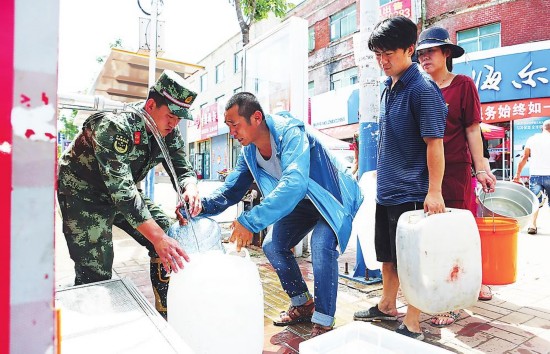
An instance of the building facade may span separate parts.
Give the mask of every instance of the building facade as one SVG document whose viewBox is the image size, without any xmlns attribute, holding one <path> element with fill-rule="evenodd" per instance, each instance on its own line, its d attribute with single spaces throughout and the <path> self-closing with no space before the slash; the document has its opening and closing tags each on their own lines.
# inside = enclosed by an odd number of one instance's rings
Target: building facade
<svg viewBox="0 0 550 354">
<path fill-rule="evenodd" d="M 456 61 L 455 72 L 473 76 L 477 84 L 481 99 L 485 109 L 495 109 L 493 103 L 514 100 L 550 97 L 545 91 L 550 85 L 544 81 L 550 79 L 546 63 L 542 62 L 550 35 L 544 22 L 539 20 L 550 13 L 550 0 L 462 0 L 452 1 L 426 0 L 380 0 L 380 18 L 403 14 L 418 24 L 419 31 L 430 26 L 441 26 L 449 31 L 452 41 L 464 47 L 467 55 Z M 359 108 L 358 66 L 356 62 L 354 44 L 358 42 L 360 5 L 364 0 L 306 0 L 288 12 L 287 18 L 294 16 L 308 20 L 308 79 L 309 115 L 303 119 L 318 129 L 336 138 L 349 141 L 358 130 Z M 210 132 L 206 132 L 196 120 L 194 129 L 187 129 L 191 155 L 200 154 L 197 161 L 199 169 L 210 170 L 202 176 L 216 179 L 215 172 L 233 167 L 239 148 L 227 134 L 227 129 L 223 123 L 223 103 L 234 93 L 242 88 L 242 72 L 237 70 L 240 34 L 237 34 L 199 63 L 206 68 L 191 77 L 192 84 L 200 93 L 195 109 L 195 116 L 205 116 L 201 113 L 204 108 L 217 102 L 217 132 L 212 122 L 203 120 L 201 124 L 210 125 Z M 508 177 L 513 166 L 513 157 L 521 153 L 521 135 L 525 135 L 525 131 L 532 130 L 545 118 L 543 113 L 535 113 L 516 118 L 504 116 L 492 119 L 484 118 L 486 122 L 505 128 L 505 137 L 490 142 L 494 159 L 493 166 L 502 177 Z M 534 79 L 538 89 L 522 83 L 523 88 L 514 88 L 510 75 L 529 75 L 534 70 L 538 77 Z M 487 80 L 492 75 L 493 81 L 500 75 L 510 82 L 501 91 L 509 92 L 507 96 L 497 95 L 501 88 L 489 85 Z M 256 38 L 280 22 L 276 19 L 259 23 L 254 31 Z M 506 68 L 498 57 L 504 57 L 508 55 L 523 55 L 513 69 Z M 216 72 L 221 62 L 225 62 L 224 83 L 216 82 Z M 535 46 L 517 47 L 526 43 L 536 43 Z M 487 64 L 487 60 L 496 60 L 500 67 L 495 67 L 494 62 Z M 517 77 L 518 85 L 527 78 Z M 519 140 L 514 141 L 514 129 Z M 207 83 L 201 88 L 201 79 Z M 532 48 L 543 52 L 533 53 Z M 491 74 L 486 66 L 493 67 Z M 543 107 L 545 103 L 537 101 Z"/>
</svg>

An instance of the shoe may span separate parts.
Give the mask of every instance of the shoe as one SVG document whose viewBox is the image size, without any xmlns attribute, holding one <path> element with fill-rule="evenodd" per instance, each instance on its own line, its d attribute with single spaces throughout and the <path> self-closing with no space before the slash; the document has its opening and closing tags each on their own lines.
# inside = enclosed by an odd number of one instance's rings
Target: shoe
<svg viewBox="0 0 550 354">
<path fill-rule="evenodd" d="M 318 324 L 314 324 L 309 339 L 313 338 L 323 334 L 329 331 L 333 330 L 333 326 L 323 326 Z"/>
<path fill-rule="evenodd" d="M 460 312 L 451 311 L 447 313 L 438 314 L 432 317 L 430 321 L 431 326 L 439 328 L 442 328 L 450 325 L 454 323 L 460 316 Z M 443 319 L 444 323 L 440 323 L 442 322 Z"/>
<path fill-rule="evenodd" d="M 483 301 L 488 301 L 492 299 L 493 297 L 492 291 L 490 287 L 482 284 L 482 285 L 478 298 L 478 300 Z M 483 289 L 486 288 L 486 290 Z"/>
<path fill-rule="evenodd" d="M 358 311 L 354 313 L 354 320 L 359 321 L 364 321 L 368 322 L 373 321 L 396 321 L 398 317 L 389 315 L 379 310 L 378 305 L 376 305 L 366 310 Z"/>
<path fill-rule="evenodd" d="M 424 336 L 422 332 L 420 333 L 413 332 L 409 331 L 407 327 L 402 323 L 395 331 L 395 332 L 406 336 L 410 338 L 415 339 L 422 341 L 423 341 L 425 337 Z"/>
<path fill-rule="evenodd" d="M 528 234 L 533 235 L 537 234 L 537 227 L 529 227 L 527 231 Z"/>
<path fill-rule="evenodd" d="M 311 319 L 315 309 L 315 306 L 313 300 L 311 303 L 298 306 L 290 306 L 288 310 L 280 313 L 280 321 L 273 321 L 274 326 L 286 326 L 295 324 L 300 323 L 307 323 L 311 322 Z M 283 317 L 290 319 L 288 320 L 283 320 Z"/>
</svg>

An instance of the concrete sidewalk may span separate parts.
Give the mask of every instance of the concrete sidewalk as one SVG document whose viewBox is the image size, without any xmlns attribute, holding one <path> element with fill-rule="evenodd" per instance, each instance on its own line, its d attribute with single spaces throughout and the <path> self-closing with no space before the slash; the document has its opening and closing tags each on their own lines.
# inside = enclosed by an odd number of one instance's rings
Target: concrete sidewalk
<svg viewBox="0 0 550 354">
<path fill-rule="evenodd" d="M 539 214 L 538 235 L 532 236 L 522 232 L 518 236 L 518 261 L 517 282 L 503 286 L 491 286 L 495 297 L 489 302 L 478 302 L 472 307 L 462 311 L 459 320 L 449 327 L 438 329 L 429 325 L 429 315 L 422 315 L 422 326 L 427 342 L 458 353 L 550 353 L 550 247 L 550 210 L 546 205 Z M 277 276 L 260 250 L 252 249 L 252 258 L 258 266 L 264 289 L 265 330 L 264 353 L 297 353 L 299 342 L 307 340 L 312 325 L 298 325 L 285 328 L 272 326 L 272 321 L 278 317 L 279 312 L 288 308 L 288 298 L 281 288 Z M 115 261 L 113 269 L 116 276 L 130 278 L 152 304 L 153 298 L 149 277 L 149 260 L 146 250 L 117 228 L 114 232 Z M 381 284 L 366 285 L 340 277 L 336 319 L 336 327 L 351 322 L 355 311 L 367 308 L 377 303 L 381 294 Z M 56 239 L 56 289 L 71 286 L 74 279 L 73 264 L 68 255 L 66 244 L 61 231 L 61 224 L 57 218 Z M 313 290 L 310 258 L 306 254 L 298 260 L 309 287 Z M 355 245 L 351 246 L 340 258 L 341 274 L 347 261 L 351 272 L 355 264 Z M 406 301 L 399 297 L 399 311 L 404 314 L 406 310 Z M 173 206 L 170 196 L 163 204 L 169 211 Z M 379 323 L 390 329 L 397 327 L 397 323 Z"/>
</svg>

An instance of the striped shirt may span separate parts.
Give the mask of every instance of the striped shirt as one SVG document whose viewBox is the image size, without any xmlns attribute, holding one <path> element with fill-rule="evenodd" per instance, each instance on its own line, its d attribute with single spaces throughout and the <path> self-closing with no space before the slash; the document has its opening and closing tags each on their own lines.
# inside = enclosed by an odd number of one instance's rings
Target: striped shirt
<svg viewBox="0 0 550 354">
<path fill-rule="evenodd" d="M 380 113 L 380 137 L 378 145 L 377 168 L 377 202 L 382 205 L 387 206 L 397 205 L 409 202 L 423 202 L 428 190 L 427 145 L 422 138 L 443 138 L 445 129 L 447 108 L 441 93 L 435 83 L 422 75 L 416 64 L 412 64 L 391 88 L 391 78 L 387 78 L 385 82 L 386 87 L 382 95 Z"/>
</svg>

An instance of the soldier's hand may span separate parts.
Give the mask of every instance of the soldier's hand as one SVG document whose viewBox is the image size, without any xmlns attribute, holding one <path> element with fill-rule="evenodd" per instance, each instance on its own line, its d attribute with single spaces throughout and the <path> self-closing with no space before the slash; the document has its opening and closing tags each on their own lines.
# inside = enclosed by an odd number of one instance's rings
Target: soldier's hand
<svg viewBox="0 0 550 354">
<path fill-rule="evenodd" d="M 188 202 L 189 210 L 191 217 L 195 217 L 200 213 L 202 209 L 202 205 L 200 200 L 197 185 L 190 183 L 185 187 L 185 191 L 183 195 L 184 200 Z"/>
<path fill-rule="evenodd" d="M 180 226 L 184 226 L 187 225 L 188 221 L 184 215 L 182 213 L 183 204 L 178 204 L 176 207 L 175 213 Z"/>
<path fill-rule="evenodd" d="M 189 263 L 189 257 L 176 240 L 165 235 L 157 241 L 154 245 L 155 251 L 156 251 L 166 271 L 169 272 L 173 271 L 177 273 L 179 269 L 183 269 L 184 265 L 183 260 Z"/>
</svg>

